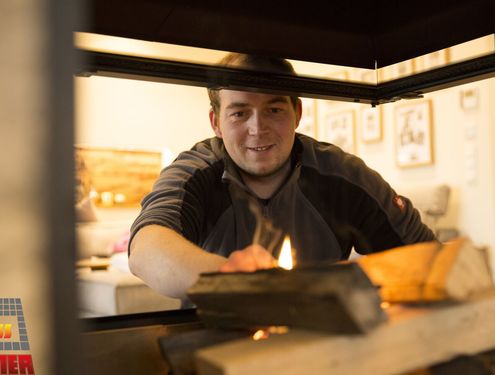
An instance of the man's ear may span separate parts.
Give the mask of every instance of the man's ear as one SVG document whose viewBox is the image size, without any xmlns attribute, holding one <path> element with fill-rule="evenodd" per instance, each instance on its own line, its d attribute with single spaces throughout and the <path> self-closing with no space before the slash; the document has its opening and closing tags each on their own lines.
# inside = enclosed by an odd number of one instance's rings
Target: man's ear
<svg viewBox="0 0 495 375">
<path fill-rule="evenodd" d="M 221 130 L 219 125 L 217 116 L 215 112 L 211 107 L 209 113 L 210 124 L 214 132 L 217 137 L 222 138 L 222 135 Z"/>
<path fill-rule="evenodd" d="M 297 99 L 296 108 L 296 128 L 298 127 L 302 116 L 302 102 L 300 98 Z"/>
</svg>

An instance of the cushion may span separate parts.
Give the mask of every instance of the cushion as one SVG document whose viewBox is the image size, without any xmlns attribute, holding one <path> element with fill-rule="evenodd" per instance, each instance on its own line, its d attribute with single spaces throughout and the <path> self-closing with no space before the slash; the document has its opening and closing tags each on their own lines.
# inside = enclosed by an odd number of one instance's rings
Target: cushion
<svg viewBox="0 0 495 375">
<path fill-rule="evenodd" d="M 116 248 L 115 246 L 118 241 L 123 241 L 128 235 L 132 220 L 121 220 L 119 221 L 104 221 L 80 223 L 76 223 L 76 232 L 78 249 L 77 253 L 78 259 L 87 258 L 94 256 L 109 256 L 113 254 Z"/>
<path fill-rule="evenodd" d="M 93 222 L 98 221 L 98 217 L 96 212 L 96 208 L 92 199 L 88 196 L 75 205 L 75 209 L 76 219 L 77 222 Z"/>
<path fill-rule="evenodd" d="M 149 287 L 140 279 L 129 273 L 123 272 L 111 266 L 106 270 L 92 271 L 88 269 L 79 270 L 77 276 L 77 282 L 79 297 L 79 306 L 80 310 L 85 312 L 84 316 L 100 316 L 122 314 L 129 314 L 142 312 L 172 310 L 181 308 L 181 300 L 160 295 Z"/>
<path fill-rule="evenodd" d="M 396 189 L 399 194 L 408 198 L 412 201 L 414 207 L 418 209 L 424 222 L 431 227 L 435 226 L 436 219 L 447 214 L 449 204 L 450 190 L 450 186 L 443 184 L 427 184 L 419 186 L 407 186 Z"/>
</svg>

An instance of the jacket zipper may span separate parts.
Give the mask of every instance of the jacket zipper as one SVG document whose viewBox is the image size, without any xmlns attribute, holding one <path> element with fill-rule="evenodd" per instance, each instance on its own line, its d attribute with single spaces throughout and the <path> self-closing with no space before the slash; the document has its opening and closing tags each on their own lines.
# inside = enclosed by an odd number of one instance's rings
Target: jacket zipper
<svg viewBox="0 0 495 375">
<path fill-rule="evenodd" d="M 264 204 L 263 202 L 262 207 L 262 211 L 263 217 L 268 218 L 268 204 Z"/>
</svg>

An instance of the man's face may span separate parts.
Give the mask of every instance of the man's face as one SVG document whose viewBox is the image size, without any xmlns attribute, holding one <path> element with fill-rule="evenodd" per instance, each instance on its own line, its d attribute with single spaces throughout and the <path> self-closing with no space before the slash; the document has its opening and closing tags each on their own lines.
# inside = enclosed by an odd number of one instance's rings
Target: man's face
<svg viewBox="0 0 495 375">
<path fill-rule="evenodd" d="M 210 112 L 210 119 L 212 127 L 218 137 L 222 138 L 227 151 L 235 163 L 243 172 L 255 177 L 267 177 L 275 174 L 281 170 L 288 160 L 294 143 L 295 131 L 301 116 L 301 105 L 299 100 L 296 109 L 292 105 L 288 96 L 283 96 L 243 91 L 222 90 L 219 92 L 220 98 L 220 106 L 219 113 Z"/>
</svg>

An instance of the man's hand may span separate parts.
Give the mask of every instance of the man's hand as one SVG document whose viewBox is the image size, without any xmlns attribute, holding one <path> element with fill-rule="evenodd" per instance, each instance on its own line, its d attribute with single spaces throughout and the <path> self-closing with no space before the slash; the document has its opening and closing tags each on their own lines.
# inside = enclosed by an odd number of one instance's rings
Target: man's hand
<svg viewBox="0 0 495 375">
<path fill-rule="evenodd" d="M 261 269 L 266 269 L 276 267 L 276 261 L 270 253 L 260 245 L 254 244 L 240 250 L 234 251 L 228 258 L 226 262 L 219 268 L 219 272 L 252 272 Z"/>
</svg>

